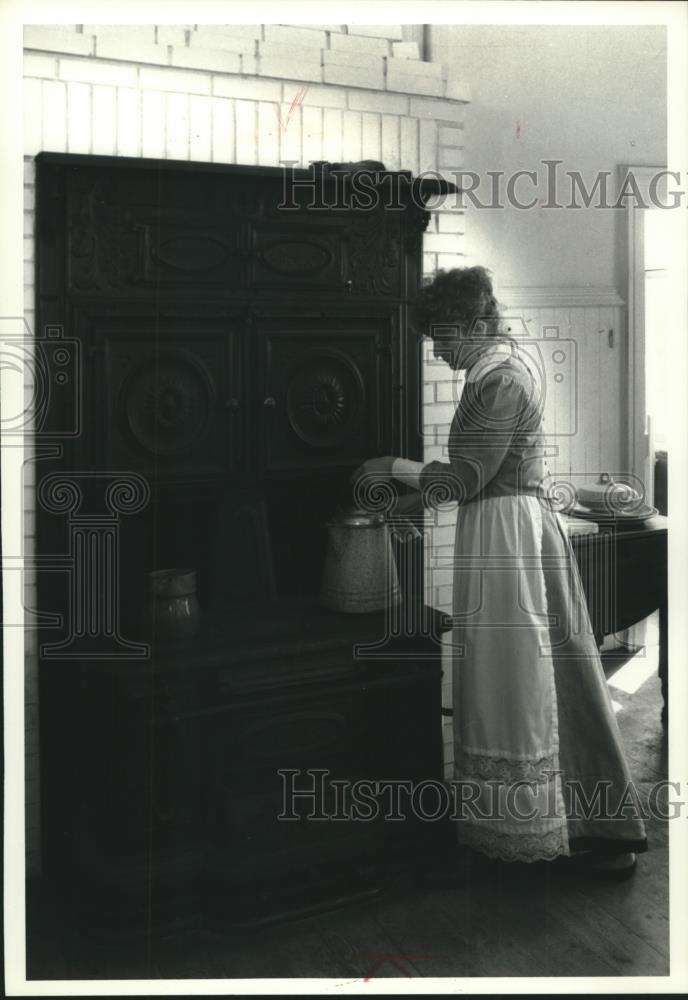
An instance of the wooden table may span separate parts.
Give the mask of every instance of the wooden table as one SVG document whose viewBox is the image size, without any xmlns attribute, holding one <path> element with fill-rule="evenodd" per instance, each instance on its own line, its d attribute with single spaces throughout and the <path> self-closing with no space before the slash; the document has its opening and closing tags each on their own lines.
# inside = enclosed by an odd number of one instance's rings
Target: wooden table
<svg viewBox="0 0 688 1000">
<path fill-rule="evenodd" d="M 659 673 L 663 699 L 662 720 L 666 725 L 668 687 L 667 664 L 668 627 L 667 612 L 667 518 L 659 515 L 638 526 L 622 525 L 600 518 L 598 534 L 571 537 L 571 543 L 577 558 L 587 599 L 594 632 L 600 642 L 604 636 L 617 633 L 641 621 L 655 611 L 659 610 Z"/>
</svg>

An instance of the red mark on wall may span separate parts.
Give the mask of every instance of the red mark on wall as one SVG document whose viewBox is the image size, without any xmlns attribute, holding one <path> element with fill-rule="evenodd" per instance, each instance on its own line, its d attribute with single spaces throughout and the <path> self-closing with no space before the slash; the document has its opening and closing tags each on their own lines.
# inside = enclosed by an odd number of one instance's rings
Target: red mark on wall
<svg viewBox="0 0 688 1000">
<path fill-rule="evenodd" d="M 297 109 L 302 103 L 308 90 L 308 87 L 303 87 L 295 95 L 288 110 L 285 121 L 282 120 L 279 104 L 276 108 L 276 112 L 279 124 L 282 131 L 286 131 L 289 125 L 290 121 Z"/>
<path fill-rule="evenodd" d="M 516 139 L 520 139 L 521 135 L 521 128 L 520 123 L 516 122 L 516 130 L 515 135 Z"/>
<path fill-rule="evenodd" d="M 373 961 L 373 965 L 370 972 L 364 976 L 363 981 L 368 982 L 373 978 L 382 965 L 389 964 L 399 972 L 403 973 L 407 977 L 411 977 L 412 973 L 408 969 L 404 962 L 419 961 L 428 960 L 439 956 L 424 954 L 391 954 L 372 952 L 373 953 L 358 954 L 356 957 L 363 960 Z"/>
</svg>

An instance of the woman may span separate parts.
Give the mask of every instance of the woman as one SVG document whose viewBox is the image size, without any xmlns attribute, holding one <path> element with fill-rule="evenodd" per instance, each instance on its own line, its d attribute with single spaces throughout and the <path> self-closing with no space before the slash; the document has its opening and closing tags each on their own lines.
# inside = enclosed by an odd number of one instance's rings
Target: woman
<svg viewBox="0 0 688 1000">
<path fill-rule="evenodd" d="M 418 306 L 418 329 L 434 340 L 434 355 L 465 374 L 465 386 L 450 429 L 447 463 L 434 461 L 425 465 L 394 457 L 374 458 L 363 464 L 353 477 L 360 489 L 372 480 L 395 479 L 420 491 L 425 506 L 458 500 L 454 566 L 452 655 L 456 792 L 463 805 L 456 815 L 459 842 L 492 858 L 528 862 L 578 854 L 590 868 L 612 878 L 625 877 L 635 869 L 636 853 L 647 849 L 643 820 L 633 801 L 633 788 L 566 527 L 548 496 L 543 427 L 543 393 L 525 352 L 504 333 L 488 272 L 482 267 L 441 271 L 422 291 Z"/>
</svg>

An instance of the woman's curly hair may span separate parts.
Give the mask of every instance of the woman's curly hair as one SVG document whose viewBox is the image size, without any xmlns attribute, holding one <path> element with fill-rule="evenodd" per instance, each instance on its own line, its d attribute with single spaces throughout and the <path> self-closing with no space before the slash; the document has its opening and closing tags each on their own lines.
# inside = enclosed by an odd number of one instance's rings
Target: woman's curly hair
<svg viewBox="0 0 688 1000">
<path fill-rule="evenodd" d="M 494 295 L 492 281 L 486 268 L 478 266 L 438 270 L 433 279 L 427 279 L 422 288 L 413 309 L 413 322 L 421 335 L 433 337 L 433 328 L 441 326 L 460 326 L 467 334 L 489 337 L 499 337 L 501 333 L 501 321 L 498 304 Z"/>
</svg>

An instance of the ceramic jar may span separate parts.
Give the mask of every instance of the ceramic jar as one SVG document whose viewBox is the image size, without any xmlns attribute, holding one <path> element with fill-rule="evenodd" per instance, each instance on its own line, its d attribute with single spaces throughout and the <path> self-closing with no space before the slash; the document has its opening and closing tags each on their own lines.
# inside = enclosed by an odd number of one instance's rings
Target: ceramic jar
<svg viewBox="0 0 688 1000">
<path fill-rule="evenodd" d="M 196 592 L 196 573 L 192 569 L 159 569 L 148 574 L 148 586 L 149 594 L 145 617 L 148 632 L 152 639 L 170 639 L 191 637 L 197 633 L 200 623 L 200 609 Z"/>
</svg>

